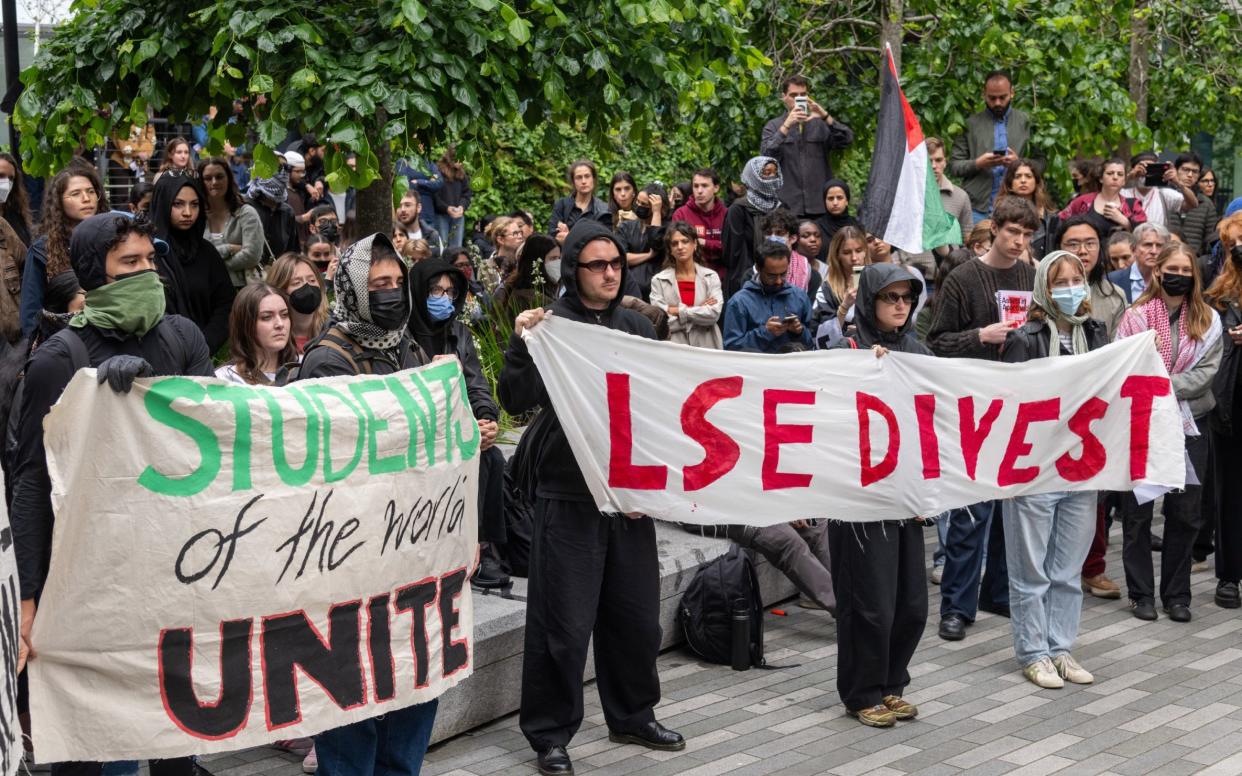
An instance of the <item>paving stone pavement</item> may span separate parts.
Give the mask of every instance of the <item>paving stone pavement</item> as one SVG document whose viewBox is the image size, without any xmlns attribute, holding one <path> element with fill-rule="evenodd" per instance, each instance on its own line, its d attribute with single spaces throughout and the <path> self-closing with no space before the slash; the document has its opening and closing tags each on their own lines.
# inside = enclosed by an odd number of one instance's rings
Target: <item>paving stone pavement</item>
<svg viewBox="0 0 1242 776">
<path fill-rule="evenodd" d="M 766 649 L 769 662 L 785 668 L 742 672 L 700 662 L 682 648 L 665 653 L 658 660 L 664 698 L 656 713 L 663 723 L 687 736 L 685 752 L 657 752 L 609 742 L 594 684 L 585 689 L 586 719 L 569 750 L 578 773 L 707 776 L 719 774 L 802 776 L 997 774 L 1200 774 L 1231 776 L 1242 774 L 1242 611 L 1221 610 L 1211 602 L 1216 580 L 1210 571 L 1192 575 L 1194 621 L 1177 625 L 1163 616 L 1153 624 L 1132 618 L 1123 601 L 1086 598 L 1075 656 L 1095 675 L 1095 685 L 1043 691 L 1023 679 L 1014 663 L 1009 621 L 982 612 L 964 641 L 952 643 L 937 638 L 938 587 L 928 585 L 932 616 L 911 668 L 913 680 L 905 696 L 920 707 L 919 719 L 885 730 L 867 729 L 845 715 L 835 689 L 836 661 L 835 627 L 827 614 L 784 605 L 787 616 L 766 615 Z M 532 754 L 518 728 L 514 714 L 433 747 L 421 771 L 426 776 L 526 775 L 536 773 Z M 267 748 L 202 758 L 215 776 L 294 776 L 302 771 L 296 757 Z M 1123 585 L 1120 527 L 1113 525 L 1107 573 Z M 935 533 L 927 531 L 929 564 Z"/>
</svg>

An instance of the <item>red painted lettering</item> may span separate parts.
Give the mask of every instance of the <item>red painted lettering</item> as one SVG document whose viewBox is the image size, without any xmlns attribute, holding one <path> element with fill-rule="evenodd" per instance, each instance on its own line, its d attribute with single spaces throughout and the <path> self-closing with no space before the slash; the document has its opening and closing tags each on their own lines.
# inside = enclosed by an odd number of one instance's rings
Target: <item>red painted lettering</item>
<svg viewBox="0 0 1242 776">
<path fill-rule="evenodd" d="M 1019 403 L 1017 418 L 998 472 L 998 485 L 1005 486 L 1030 482 L 1038 476 L 1040 470 L 1038 466 L 1015 468 L 1018 459 L 1030 453 L 1033 448 L 1026 438 L 1029 426 L 1036 422 L 1058 420 L 1059 414 L 1060 398 Z"/>
<path fill-rule="evenodd" d="M 733 438 L 706 419 L 706 414 L 721 400 L 735 398 L 742 394 L 743 378 L 738 376 L 708 380 L 698 386 L 683 405 L 681 413 L 681 424 L 683 432 L 701 445 L 706 455 L 700 463 L 683 467 L 683 489 L 688 492 L 705 488 L 732 470 L 740 458 L 740 446 Z"/>
<path fill-rule="evenodd" d="M 666 487 L 668 469 L 662 465 L 635 465 L 632 460 L 633 440 L 630 401 L 630 375 L 620 373 L 607 373 L 607 398 L 609 413 L 610 450 L 609 467 L 609 485 L 613 487 L 642 490 L 660 490 Z"/>
<path fill-rule="evenodd" d="M 897 466 L 900 440 L 900 433 L 894 413 L 888 405 L 876 396 L 862 392 L 856 392 L 856 400 L 859 428 L 859 439 L 861 483 L 864 488 L 891 475 Z M 884 457 L 879 464 L 872 464 L 872 454 L 870 416 L 873 411 L 884 419 L 887 425 L 888 434 L 887 449 Z"/>
<path fill-rule="evenodd" d="M 782 424 L 777 422 L 777 410 L 780 404 L 815 405 L 816 395 L 814 391 L 805 391 L 766 389 L 763 396 L 764 455 L 761 471 L 763 491 L 810 486 L 812 474 L 782 472 L 778 470 L 781 444 L 807 444 L 813 440 L 813 426 L 808 424 Z"/>
<path fill-rule="evenodd" d="M 967 396 L 958 399 L 960 439 L 966 472 L 970 480 L 975 480 L 979 453 L 983 444 L 987 438 L 996 419 L 999 415 L 1003 404 L 1002 399 L 993 399 L 976 427 L 975 425 L 974 398 Z"/>
<path fill-rule="evenodd" d="M 927 480 L 939 478 L 941 474 L 938 441 L 935 430 L 935 396 L 931 394 L 922 394 L 914 396 L 923 466 L 923 478 Z"/>
<path fill-rule="evenodd" d="M 1154 398 L 1169 395 L 1171 388 L 1170 380 L 1164 377 L 1135 375 L 1129 377 L 1123 382 L 1120 395 L 1131 400 L 1130 476 L 1132 480 L 1141 480 L 1146 477 L 1150 438 L 1150 424 Z"/>
<path fill-rule="evenodd" d="M 1107 460 L 1107 452 L 1103 445 L 1090 429 L 1091 423 L 1104 417 L 1109 403 L 1094 397 L 1087 400 L 1074 414 L 1068 422 L 1068 428 L 1082 440 L 1082 452 L 1078 458 L 1073 458 L 1068 451 L 1056 460 L 1056 468 L 1061 477 L 1070 482 L 1081 482 L 1089 479 L 1103 470 Z"/>
</svg>

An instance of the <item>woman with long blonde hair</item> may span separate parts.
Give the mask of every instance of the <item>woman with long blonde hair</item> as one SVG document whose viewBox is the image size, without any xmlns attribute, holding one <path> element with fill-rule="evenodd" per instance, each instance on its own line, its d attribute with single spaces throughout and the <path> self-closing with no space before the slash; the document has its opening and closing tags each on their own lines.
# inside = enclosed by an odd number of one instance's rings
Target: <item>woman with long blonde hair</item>
<svg viewBox="0 0 1242 776">
<path fill-rule="evenodd" d="M 329 317 L 329 306 L 323 277 L 312 260 L 300 254 L 286 253 L 277 259 L 267 271 L 264 282 L 284 293 L 289 297 L 290 339 L 299 357 L 303 354 L 306 344 L 326 328 Z"/>
</svg>

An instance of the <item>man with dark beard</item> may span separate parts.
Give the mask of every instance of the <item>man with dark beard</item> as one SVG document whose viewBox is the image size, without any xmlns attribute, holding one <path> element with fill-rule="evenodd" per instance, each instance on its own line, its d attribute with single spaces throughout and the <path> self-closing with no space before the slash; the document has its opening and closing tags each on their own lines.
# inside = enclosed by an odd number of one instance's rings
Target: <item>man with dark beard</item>
<svg viewBox="0 0 1242 776">
<path fill-rule="evenodd" d="M 970 197 L 975 223 L 989 216 L 1006 169 L 1019 158 L 1032 158 L 1033 151 L 1027 150 L 1032 133 L 1029 116 L 1011 105 L 1014 94 L 1012 80 L 1007 72 L 996 70 L 985 77 L 984 94 L 986 109 L 968 117 L 965 134 L 959 136 L 953 144 L 949 164 L 951 174 L 961 181 L 962 187 Z M 1040 160 L 1038 165 L 1042 173 L 1043 164 Z"/>
</svg>

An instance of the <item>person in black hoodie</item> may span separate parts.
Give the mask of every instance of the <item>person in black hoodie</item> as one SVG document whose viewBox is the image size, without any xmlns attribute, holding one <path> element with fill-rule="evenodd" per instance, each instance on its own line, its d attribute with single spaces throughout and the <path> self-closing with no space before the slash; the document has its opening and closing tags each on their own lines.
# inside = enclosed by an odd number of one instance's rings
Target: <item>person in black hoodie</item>
<svg viewBox="0 0 1242 776">
<path fill-rule="evenodd" d="M 479 516 L 480 566 L 472 581 L 479 588 L 498 588 L 507 586 L 510 581 L 501 564 L 501 550 L 506 541 L 504 490 L 504 456 L 496 446 L 499 412 L 477 353 L 471 332 L 461 318 L 465 304 L 468 281 L 463 272 L 442 259 L 428 259 L 414 265 L 410 270 L 412 305 L 409 327 L 411 336 L 426 354 L 432 357 L 447 355 L 456 357 L 461 362 L 471 408 L 480 428 Z"/>
<path fill-rule="evenodd" d="M 197 179 L 186 176 L 163 175 L 155 185 L 150 212 L 156 236 L 169 244 L 168 255 L 158 257 L 161 274 L 166 279 L 167 307 L 169 312 L 188 318 L 201 329 L 210 353 L 215 353 L 227 339 L 229 317 L 235 290 L 226 266 L 214 246 L 205 239 L 206 217 L 206 195 Z"/>
<path fill-rule="evenodd" d="M 872 523 L 829 523 L 829 541 L 833 579 L 837 597 L 838 691 L 848 714 L 868 726 L 883 727 L 917 716 L 918 708 L 901 697 L 910 680 L 908 667 L 926 625 L 928 613 L 924 559 L 923 525 L 919 518 L 900 518 Z M 869 348 L 880 358 L 892 351 L 928 355 L 932 353 L 915 338 L 913 309 L 922 290 L 922 283 L 899 264 L 876 264 L 867 266 L 860 275 L 854 320 L 855 328 L 833 348 Z"/>
<path fill-rule="evenodd" d="M 573 774 L 573 766 L 565 748 L 583 720 L 583 676 L 589 643 L 594 633 L 595 665 L 603 710 L 612 741 L 665 750 L 684 749 L 684 738 L 655 722 L 654 707 L 661 697 L 656 665 L 661 635 L 659 623 L 659 575 L 654 524 L 650 517 L 601 513 L 596 506 L 521 334 L 550 314 L 655 340 L 651 321 L 619 305 L 626 272 L 625 249 L 606 226 L 590 219 L 579 220 L 564 238 L 561 262 L 562 296 L 547 309 L 530 309 L 517 316 L 498 386 L 499 401 L 511 415 L 541 409 L 526 433 L 541 440 L 535 450 L 535 524 L 531 552 L 520 717 L 521 729 L 538 756 L 538 768 L 542 774 Z"/>
<path fill-rule="evenodd" d="M 189 320 L 165 312 L 165 295 L 156 268 L 156 254 L 149 225 L 118 214 L 102 213 L 82 221 L 73 232 L 69 248 L 71 266 L 87 296 L 85 309 L 35 351 L 27 365 L 17 427 L 13 477 L 14 490 L 11 514 L 22 600 L 20 667 L 29 651 L 29 636 L 50 563 L 54 519 L 43 432 L 43 420 L 79 368 L 97 367 L 99 384 L 107 382 L 113 391 L 128 392 L 137 376 L 212 375 L 211 359 L 201 332 Z M 150 762 L 153 776 L 189 776 L 195 772 L 190 757 Z M 102 763 L 69 762 L 52 765 L 55 776 L 100 776 Z"/>
</svg>

